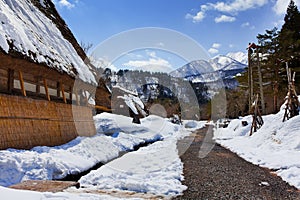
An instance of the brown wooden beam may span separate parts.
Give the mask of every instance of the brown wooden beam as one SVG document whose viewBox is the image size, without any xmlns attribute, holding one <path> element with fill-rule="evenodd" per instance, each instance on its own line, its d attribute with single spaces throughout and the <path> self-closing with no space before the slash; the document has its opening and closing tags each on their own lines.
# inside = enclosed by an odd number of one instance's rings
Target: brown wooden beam
<svg viewBox="0 0 300 200">
<path fill-rule="evenodd" d="M 57 82 L 57 97 L 60 97 L 61 85 L 61 83 L 59 82 Z"/>
<path fill-rule="evenodd" d="M 47 81 L 45 77 L 43 81 L 44 83 L 45 91 L 47 100 L 50 101 L 51 101 L 48 88 Z"/>
<path fill-rule="evenodd" d="M 39 94 L 40 94 L 40 77 L 36 77 L 36 93 Z"/>
<path fill-rule="evenodd" d="M 73 88 L 73 89 L 75 96 L 77 105 L 80 105 L 79 97 L 78 96 L 78 92 L 76 88 Z"/>
<path fill-rule="evenodd" d="M 73 97 L 73 88 L 74 87 L 70 86 L 70 89 L 69 98 L 72 103 Z"/>
<path fill-rule="evenodd" d="M 62 83 L 60 81 L 60 88 L 62 95 L 64 103 L 67 103 L 66 96 L 65 97 L 64 87 Z"/>
<path fill-rule="evenodd" d="M 23 75 L 21 71 L 19 71 L 19 77 L 21 89 L 23 96 L 27 97 L 26 96 L 26 92 L 23 78 Z"/>
<path fill-rule="evenodd" d="M 10 93 L 12 93 L 12 91 L 14 87 L 14 71 L 15 70 L 11 69 L 6 70 L 8 71 L 8 74 L 7 79 L 8 77 L 7 84 L 7 91 Z"/>
</svg>

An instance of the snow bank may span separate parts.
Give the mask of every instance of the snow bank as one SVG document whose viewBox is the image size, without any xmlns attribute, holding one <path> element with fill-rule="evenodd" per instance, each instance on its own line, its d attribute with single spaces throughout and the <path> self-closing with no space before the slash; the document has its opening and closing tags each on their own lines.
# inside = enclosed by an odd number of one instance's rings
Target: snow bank
<svg viewBox="0 0 300 200">
<path fill-rule="evenodd" d="M 25 180 L 44 180 L 59 179 L 71 174 L 77 174 L 90 168 L 100 162 L 106 162 L 118 156 L 120 151 L 131 150 L 138 144 L 162 139 L 163 134 L 155 131 L 150 131 L 148 127 L 140 126 L 131 123 L 131 119 L 126 117 L 109 114 L 103 114 L 95 117 L 96 126 L 99 134 L 93 137 L 79 137 L 64 145 L 55 147 L 36 147 L 28 151 L 26 150 L 21 150 L 11 149 L 0 151 L 0 167 L 1 171 L 0 178 L 0 185 L 7 186 L 18 183 Z M 112 129 L 117 137 L 113 137 L 102 134 L 112 131 Z"/>
<path fill-rule="evenodd" d="M 86 170 L 100 162 L 105 162 L 113 158 L 118 156 L 119 148 L 106 136 L 102 135 L 98 135 L 90 138 L 79 137 L 67 144 L 56 147 L 36 147 L 29 151 L 10 149 L 4 151 L 0 151 L 0 167 L 1 171 L 0 180 L 0 185 L 7 186 L 18 183 L 25 180 L 46 180 L 59 179 L 71 174 L 75 174 Z"/>
<path fill-rule="evenodd" d="M 183 165 L 179 157 L 177 147 L 177 140 L 189 134 L 191 130 L 204 126 L 204 122 L 193 123 L 190 121 L 186 121 L 183 123 L 192 123 L 194 129 L 186 129 L 182 126 L 170 123 L 168 119 L 164 119 L 157 116 L 149 116 L 141 121 L 143 126 L 147 127 L 147 132 L 153 134 L 151 135 L 161 134 L 163 140 L 142 148 L 137 151 L 129 153 L 109 163 L 81 178 L 79 181 L 85 188 L 92 190 L 123 190 L 141 193 L 150 193 L 156 195 L 172 196 L 180 194 L 187 188 L 180 182 L 184 179 L 182 175 L 183 169 Z M 108 130 L 109 126 L 103 129 Z M 134 125 L 138 127 L 140 125 Z"/>
<path fill-rule="evenodd" d="M 157 141 L 146 147 L 141 148 L 137 151 L 129 153 L 106 164 L 82 178 L 80 181 L 88 190 L 100 189 L 121 190 L 150 193 L 160 195 L 170 196 L 179 194 L 187 187 L 181 184 L 182 179 L 183 165 L 179 157 L 176 144 L 177 140 L 189 134 L 197 128 L 204 126 L 205 122 L 201 122 L 183 121 L 184 124 L 193 124 L 192 128 L 188 129 L 181 125 L 173 124 L 167 119 L 156 116 L 149 116 L 141 120 L 141 124 L 131 124 L 131 118 L 107 113 L 103 113 L 94 117 L 96 127 L 98 134 L 93 137 L 79 137 L 67 144 L 55 147 L 36 147 L 30 150 L 23 150 L 9 149 L 0 151 L 0 185 L 7 186 L 18 183 L 25 180 L 38 180 L 57 179 L 62 178 L 69 174 L 75 174 L 86 170 L 100 162 L 104 163 L 118 157 L 120 151 L 131 150 L 137 145 L 153 141 Z M 22 196 L 24 200 L 29 199 L 85 199 L 102 199 L 97 196 L 85 196 L 88 194 L 69 194 L 65 192 L 60 194 L 37 193 L 23 192 L 0 187 L 0 194 L 7 195 L 7 199 L 18 199 L 18 195 Z"/>
<path fill-rule="evenodd" d="M 277 170 L 276 173 L 290 184 L 300 188 L 300 131 L 299 127 L 300 121 L 300 116 L 297 116 L 287 121 L 283 122 L 282 121 L 284 114 L 284 108 L 282 107 L 280 112 L 275 115 L 271 115 L 263 116 L 264 124 L 260 129 L 251 136 L 249 136 L 252 120 L 252 116 L 247 116 L 243 118 L 232 120 L 227 128 L 220 128 L 216 130 L 214 134 L 215 136 L 216 142 L 228 148 L 246 160 L 255 164 L 272 169 Z M 241 121 L 247 121 L 249 125 L 243 127 Z"/>
<path fill-rule="evenodd" d="M 65 200 L 69 199 L 74 200 L 112 200 L 119 199 L 121 198 L 116 198 L 111 196 L 105 195 L 85 194 L 83 193 L 78 194 L 74 194 L 66 192 L 52 193 L 47 192 L 45 193 L 36 192 L 30 191 L 18 190 L 6 188 L 0 186 L 0 189 L 1 199 L 9 200 L 7 199 L 14 200 L 20 200 L 18 199 L 27 200 L 47 200 L 45 199 L 52 200 Z"/>
<path fill-rule="evenodd" d="M 93 189 L 125 190 L 142 193 L 151 193 L 157 195 L 177 195 L 187 188 L 180 183 L 183 179 L 182 173 L 183 169 L 183 165 L 180 161 L 176 147 L 176 143 L 168 141 L 160 141 L 139 150 L 135 152 L 129 153 L 120 158 L 115 160 L 93 172 L 81 178 L 79 181 L 84 187 Z"/>
</svg>

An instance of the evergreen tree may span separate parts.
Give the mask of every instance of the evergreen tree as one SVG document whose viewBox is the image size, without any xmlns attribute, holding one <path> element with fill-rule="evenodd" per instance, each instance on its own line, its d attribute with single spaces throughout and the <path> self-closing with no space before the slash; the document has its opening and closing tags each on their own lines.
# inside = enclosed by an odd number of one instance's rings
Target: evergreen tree
<svg viewBox="0 0 300 200">
<path fill-rule="evenodd" d="M 285 73 L 286 75 L 285 68 L 280 67 L 279 57 L 278 53 L 279 49 L 278 30 L 276 27 L 271 30 L 266 30 L 265 34 L 258 34 L 257 38 L 259 46 L 259 51 L 262 55 L 262 59 L 260 60 L 264 82 L 268 82 L 272 84 L 272 91 L 270 87 L 265 88 L 265 92 L 266 98 L 264 99 L 271 99 L 271 96 L 273 96 L 273 104 L 272 109 L 274 113 L 277 113 L 279 108 L 279 104 L 278 100 L 279 92 L 286 93 L 281 91 L 285 90 L 286 86 Z M 271 104 L 269 100 L 269 105 Z"/>
<path fill-rule="evenodd" d="M 283 60 L 287 62 L 289 62 L 289 66 L 292 68 L 300 67 L 300 14 L 298 9 L 293 0 L 291 0 L 289 5 L 287 9 L 287 12 L 284 18 L 284 24 L 279 34 L 279 57 Z"/>
</svg>

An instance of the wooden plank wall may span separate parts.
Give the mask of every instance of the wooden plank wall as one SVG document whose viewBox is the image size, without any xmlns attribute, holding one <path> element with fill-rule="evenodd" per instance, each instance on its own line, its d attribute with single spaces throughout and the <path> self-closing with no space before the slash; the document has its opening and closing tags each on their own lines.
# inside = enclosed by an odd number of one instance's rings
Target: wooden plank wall
<svg viewBox="0 0 300 200">
<path fill-rule="evenodd" d="M 95 135 L 96 132 L 94 122 L 92 116 L 92 109 L 88 107 L 78 106 L 67 104 L 51 102 L 44 100 L 37 100 L 25 97 L 0 94 L 0 149 L 14 148 L 21 149 L 29 149 L 35 146 L 54 146 L 63 144 L 79 136 L 90 136 Z"/>
</svg>

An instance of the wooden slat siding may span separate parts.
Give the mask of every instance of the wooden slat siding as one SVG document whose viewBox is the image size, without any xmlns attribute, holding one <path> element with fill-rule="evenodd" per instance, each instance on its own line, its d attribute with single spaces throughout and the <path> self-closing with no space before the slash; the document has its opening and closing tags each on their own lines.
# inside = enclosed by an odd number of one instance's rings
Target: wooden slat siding
<svg viewBox="0 0 300 200">
<path fill-rule="evenodd" d="M 35 146 L 55 146 L 63 144 L 79 136 L 90 136 L 96 133 L 94 122 L 92 116 L 92 109 L 88 107 L 78 106 L 69 104 L 57 103 L 51 101 L 39 100 L 17 96 L 0 94 L 0 101 L 1 105 L 0 114 L 0 149 L 15 148 L 26 149 L 30 149 Z"/>
<path fill-rule="evenodd" d="M 64 103 L 68 103 L 67 102 L 64 89 L 64 85 L 60 82 L 60 88 L 62 95 Z"/>
<path fill-rule="evenodd" d="M 24 82 L 22 71 L 19 71 L 19 77 L 21 89 L 23 96 L 27 97 L 25 96 L 27 96 L 26 93 Z"/>
<path fill-rule="evenodd" d="M 7 90 L 10 94 L 11 93 L 14 87 L 14 70 L 10 69 L 7 70 L 8 74 L 7 86 Z"/>
<path fill-rule="evenodd" d="M 51 101 L 51 99 L 49 93 L 47 82 L 46 78 L 44 78 L 43 82 L 44 80 L 44 86 L 47 100 L 50 101 Z"/>
</svg>

